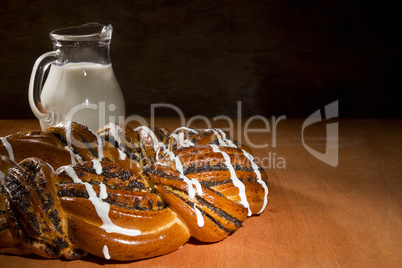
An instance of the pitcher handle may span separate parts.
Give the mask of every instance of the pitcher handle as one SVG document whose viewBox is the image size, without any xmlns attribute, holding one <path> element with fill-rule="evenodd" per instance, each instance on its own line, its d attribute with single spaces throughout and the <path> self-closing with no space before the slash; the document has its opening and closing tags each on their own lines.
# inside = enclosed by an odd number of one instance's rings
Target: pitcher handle
<svg viewBox="0 0 402 268">
<path fill-rule="evenodd" d="M 55 51 L 47 52 L 39 57 L 36 61 L 33 67 L 30 79 L 28 96 L 31 109 L 37 118 L 41 121 L 52 124 L 53 117 L 50 113 L 46 112 L 44 108 L 41 103 L 40 96 L 42 89 L 45 72 L 48 68 L 51 63 L 58 61 L 62 62 L 62 53 L 59 49 Z M 37 106 L 40 105 L 40 108 Z"/>
</svg>

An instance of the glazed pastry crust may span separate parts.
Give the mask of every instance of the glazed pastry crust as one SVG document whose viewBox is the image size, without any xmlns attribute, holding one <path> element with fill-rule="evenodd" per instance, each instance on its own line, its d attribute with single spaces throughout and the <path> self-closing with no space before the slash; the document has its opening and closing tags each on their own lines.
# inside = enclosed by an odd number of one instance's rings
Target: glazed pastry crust
<svg viewBox="0 0 402 268">
<path fill-rule="evenodd" d="M 133 128 L 114 124 L 107 125 L 95 132 L 73 122 L 62 122 L 43 131 L 26 131 L 7 136 L 0 145 L 0 170 L 3 175 L 0 190 L 0 253 L 25 255 L 34 254 L 47 258 L 77 259 L 90 254 L 103 258 L 126 261 L 147 258 L 162 255 L 178 249 L 192 237 L 203 242 L 217 242 L 236 231 L 249 216 L 262 212 L 268 203 L 268 179 L 263 169 L 255 164 L 249 148 L 231 139 L 228 134 L 219 129 L 201 131 L 185 128 L 180 128 L 171 133 L 164 128 L 150 129 L 146 127 Z"/>
</svg>

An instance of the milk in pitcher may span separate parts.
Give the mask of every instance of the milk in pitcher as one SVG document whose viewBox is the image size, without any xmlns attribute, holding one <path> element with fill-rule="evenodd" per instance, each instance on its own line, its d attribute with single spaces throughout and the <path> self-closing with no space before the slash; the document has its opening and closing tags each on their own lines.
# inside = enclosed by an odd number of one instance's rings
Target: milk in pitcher
<svg viewBox="0 0 402 268">
<path fill-rule="evenodd" d="M 84 125 L 95 131 L 109 122 L 113 122 L 118 123 L 124 120 L 125 110 L 124 99 L 117 81 L 113 72 L 111 64 L 105 65 L 94 63 L 80 62 L 82 63 L 69 63 L 62 65 L 52 64 L 50 68 L 48 76 L 42 90 L 41 95 L 42 105 L 46 111 L 56 117 L 58 121 L 67 120 L 71 120 Z M 42 130 L 47 127 L 41 122 Z"/>
</svg>

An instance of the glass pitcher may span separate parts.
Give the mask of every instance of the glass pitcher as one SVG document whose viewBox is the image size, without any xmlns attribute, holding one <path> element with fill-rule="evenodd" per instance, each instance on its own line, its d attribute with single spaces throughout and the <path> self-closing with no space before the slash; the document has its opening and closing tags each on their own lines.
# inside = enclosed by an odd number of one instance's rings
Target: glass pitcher
<svg viewBox="0 0 402 268">
<path fill-rule="evenodd" d="M 94 131 L 110 122 L 123 123 L 125 115 L 125 105 L 123 95 L 112 68 L 109 51 L 113 29 L 111 25 L 105 26 L 98 23 L 89 23 L 83 25 L 55 30 L 50 33 L 54 51 L 48 52 L 39 57 L 35 63 L 31 75 L 29 87 L 29 101 L 32 111 L 39 120 L 43 130 L 54 124 L 64 120 L 71 120 L 87 126 Z"/>
</svg>

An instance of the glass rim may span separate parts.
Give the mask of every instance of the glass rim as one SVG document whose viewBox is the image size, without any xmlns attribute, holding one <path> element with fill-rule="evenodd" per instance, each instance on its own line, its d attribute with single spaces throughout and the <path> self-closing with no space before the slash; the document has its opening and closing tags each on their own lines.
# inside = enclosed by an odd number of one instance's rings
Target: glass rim
<svg viewBox="0 0 402 268">
<path fill-rule="evenodd" d="M 76 26 L 62 28 L 54 30 L 49 33 L 51 39 L 59 41 L 92 41 L 111 40 L 113 28 L 111 24 L 106 26 L 95 22 L 90 22 L 92 23 L 88 23 Z"/>
</svg>

